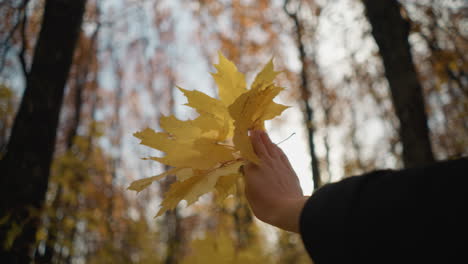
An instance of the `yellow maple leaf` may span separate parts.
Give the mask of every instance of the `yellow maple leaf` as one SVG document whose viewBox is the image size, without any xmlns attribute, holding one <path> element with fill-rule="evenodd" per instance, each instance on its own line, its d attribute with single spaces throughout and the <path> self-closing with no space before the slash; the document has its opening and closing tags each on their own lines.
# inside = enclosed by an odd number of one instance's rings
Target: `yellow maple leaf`
<svg viewBox="0 0 468 264">
<path fill-rule="evenodd" d="M 248 130 L 255 129 L 259 129 L 264 130 L 264 121 L 269 120 L 281 114 L 288 107 L 280 104 L 274 103 L 273 99 L 283 88 L 272 85 L 274 78 L 280 73 L 274 71 L 273 68 L 272 60 L 271 60 L 256 77 L 251 89 L 237 98 L 234 103 L 229 106 L 229 112 L 234 121 L 234 127 L 235 127 L 233 140 L 236 148 L 240 150 L 242 156 L 248 160 L 258 164 L 259 160 L 254 151 L 248 135 Z"/>
<path fill-rule="evenodd" d="M 234 173 L 232 174 L 224 175 L 219 178 L 215 187 L 217 194 L 216 201 L 218 204 L 222 204 L 226 197 L 230 195 L 230 194 L 234 194 L 236 190 L 236 185 L 237 181 L 241 175 L 240 173 Z"/>
<path fill-rule="evenodd" d="M 160 162 L 173 168 L 159 175 L 135 181 L 130 185 L 129 189 L 139 192 L 147 187 L 153 182 L 161 179 L 168 175 L 176 175 L 177 181 L 172 184 L 164 196 L 158 216 L 169 210 L 174 209 L 182 200 L 186 200 L 188 205 L 194 203 L 201 195 L 216 190 L 218 201 L 221 201 L 235 190 L 236 183 L 240 176 L 239 169 L 246 161 L 259 163 L 248 136 L 248 131 L 252 129 L 264 129 L 264 121 L 269 120 L 279 115 L 288 107 L 272 101 L 284 89 L 273 84 L 274 79 L 280 72 L 274 71 L 273 63 L 271 59 L 255 78 L 250 90 L 247 90 L 244 75 L 238 71 L 235 65 L 219 53 L 219 64 L 215 65 L 218 72 L 212 75 L 218 87 L 219 95 L 219 100 L 198 91 L 191 91 L 178 87 L 188 100 L 186 105 L 196 110 L 200 116 L 192 120 L 180 120 L 173 116 L 161 116 L 159 123 L 162 133 L 147 128 L 133 135 L 141 140 L 141 144 L 164 152 L 164 157 L 149 157 L 148 159 Z"/>
<path fill-rule="evenodd" d="M 233 128 L 233 121 L 229 114 L 228 110 L 222 102 L 203 93 L 198 91 L 191 91 L 178 87 L 184 94 L 187 98 L 188 102 L 186 105 L 195 109 L 200 115 L 195 121 L 198 121 L 195 125 L 209 131 L 214 130 L 219 132 L 217 140 L 221 141 L 227 138 L 232 137 Z"/>
<path fill-rule="evenodd" d="M 232 62 L 225 58 L 221 52 L 218 52 L 219 64 L 214 66 L 218 71 L 218 73 L 211 73 L 218 87 L 219 95 L 221 101 L 227 106 L 234 102 L 238 96 L 247 91 L 247 89 L 244 75 L 238 71 L 236 66 Z"/>
<path fill-rule="evenodd" d="M 273 83 L 273 82 L 277 75 L 281 73 L 281 71 L 274 71 L 273 59 L 269 59 L 271 60 L 266 64 L 262 70 L 256 77 L 252 85 L 251 84 L 251 89 L 257 89 L 261 90 L 266 87 Z"/>
<path fill-rule="evenodd" d="M 176 173 L 176 172 L 181 170 L 181 168 L 172 168 L 172 169 L 165 171 L 165 172 L 158 175 L 134 181 L 131 184 L 128 188 L 129 190 L 133 190 L 139 192 L 146 188 L 153 183 L 153 182 L 163 178 L 163 177 Z M 186 171 L 187 170 L 183 171 L 186 172 Z"/>
<path fill-rule="evenodd" d="M 187 201 L 187 206 L 197 201 L 200 196 L 213 190 L 218 180 L 221 176 L 234 174 L 238 173 L 240 166 L 244 164 L 244 161 L 234 161 L 233 163 L 216 168 L 204 174 L 195 175 L 186 179 L 183 181 L 177 181 L 170 186 L 169 190 L 165 193 L 163 202 L 161 203 L 161 207 L 157 215 L 158 216 L 169 210 L 174 209 L 181 200 L 181 197 Z"/>
</svg>

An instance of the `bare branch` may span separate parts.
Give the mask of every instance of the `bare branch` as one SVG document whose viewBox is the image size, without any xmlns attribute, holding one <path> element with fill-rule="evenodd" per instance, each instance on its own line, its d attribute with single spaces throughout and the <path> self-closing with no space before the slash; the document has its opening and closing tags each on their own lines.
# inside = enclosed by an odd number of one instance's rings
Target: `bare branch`
<svg viewBox="0 0 468 264">
<path fill-rule="evenodd" d="M 10 42 L 19 27 L 21 30 L 21 34 L 22 44 L 21 49 L 19 52 L 19 59 L 25 76 L 27 76 L 27 71 L 24 70 L 27 69 L 24 57 L 25 52 L 26 48 L 26 35 L 27 13 L 26 9 L 30 0 L 25 0 L 17 7 L 11 7 L 18 9 L 18 17 L 16 22 L 12 28 L 8 33 L 8 34 L 2 42 L 0 48 L 4 48 L 3 49 L 0 56 L 0 73 L 2 72 L 5 66 L 6 62 L 6 58 L 10 49 L 12 46 Z"/>
<path fill-rule="evenodd" d="M 12 28 L 0 46 L 0 48 L 3 48 L 3 51 L 0 57 L 0 73 L 2 72 L 5 65 L 6 59 L 7 54 L 11 47 L 10 42 L 10 41 L 14 35 L 14 34 L 21 23 L 21 19 L 18 19 L 18 20 Z"/>
<path fill-rule="evenodd" d="M 27 79 L 29 71 L 28 70 L 27 61 L 26 63 L 25 55 L 27 47 L 26 31 L 27 19 L 27 6 L 29 2 L 29 0 L 24 0 L 24 5 L 22 9 L 21 30 L 21 48 L 18 54 L 19 59 L 22 69 L 25 78 Z"/>
</svg>

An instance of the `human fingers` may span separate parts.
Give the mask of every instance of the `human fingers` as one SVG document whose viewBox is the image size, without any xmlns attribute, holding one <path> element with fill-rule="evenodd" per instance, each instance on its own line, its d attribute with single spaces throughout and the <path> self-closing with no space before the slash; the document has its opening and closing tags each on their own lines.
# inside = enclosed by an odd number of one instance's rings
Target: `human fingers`
<svg viewBox="0 0 468 264">
<path fill-rule="evenodd" d="M 263 140 L 261 138 L 260 132 L 256 130 L 252 130 L 250 134 L 252 145 L 256 154 L 261 158 L 265 158 L 270 157 L 269 153 L 265 145 Z"/>
<path fill-rule="evenodd" d="M 260 131 L 260 137 L 270 157 L 277 157 L 278 155 L 278 154 L 275 149 L 276 145 L 272 142 L 268 135 L 265 131 Z"/>
<path fill-rule="evenodd" d="M 292 170 L 293 170 L 292 165 L 291 165 L 289 160 L 287 156 L 284 152 L 279 146 L 275 145 L 274 144 L 275 153 L 276 151 L 277 155 L 285 165 L 286 165 Z"/>
<path fill-rule="evenodd" d="M 249 195 L 249 200 L 251 200 L 250 198 L 254 197 L 256 193 L 261 192 L 263 187 L 262 185 L 263 181 L 262 180 L 260 167 L 259 167 L 255 164 L 251 162 L 247 162 L 243 167 L 244 176 L 245 184 L 245 190 Z"/>
</svg>

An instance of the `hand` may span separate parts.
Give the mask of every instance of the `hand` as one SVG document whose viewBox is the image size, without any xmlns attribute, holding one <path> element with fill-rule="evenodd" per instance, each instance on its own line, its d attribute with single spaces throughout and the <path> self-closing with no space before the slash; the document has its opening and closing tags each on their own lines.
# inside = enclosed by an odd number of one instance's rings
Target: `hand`
<svg viewBox="0 0 468 264">
<path fill-rule="evenodd" d="M 249 162 L 244 167 L 244 172 L 246 185 L 245 190 L 246 196 L 253 212 L 257 218 L 265 222 L 283 229 L 297 233 L 299 230 L 299 220 L 301 211 L 308 197 L 304 196 L 297 176 L 283 151 L 273 143 L 265 132 L 256 130 L 251 132 L 250 136 L 255 152 L 261 161 L 259 165 Z"/>
</svg>

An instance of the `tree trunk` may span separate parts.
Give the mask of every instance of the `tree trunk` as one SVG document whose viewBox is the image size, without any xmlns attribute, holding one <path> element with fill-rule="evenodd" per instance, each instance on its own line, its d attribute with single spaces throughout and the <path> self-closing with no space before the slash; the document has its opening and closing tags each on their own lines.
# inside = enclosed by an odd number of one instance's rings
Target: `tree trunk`
<svg viewBox="0 0 468 264">
<path fill-rule="evenodd" d="M 379 48 L 385 70 L 385 74 L 391 90 L 393 104 L 400 123 L 399 133 L 403 148 L 403 161 L 405 167 L 411 167 L 423 165 L 434 161 L 429 135 L 429 131 L 427 123 L 427 117 L 425 111 L 423 94 L 413 62 L 408 40 L 409 30 L 409 23 L 402 17 L 400 4 L 395 0 L 383 0 L 379 1 L 371 0 L 363 0 L 366 11 L 366 15 L 372 27 L 372 34 Z"/>
<path fill-rule="evenodd" d="M 312 178 L 314 185 L 314 190 L 318 189 L 322 184 L 319 167 L 318 159 L 316 153 L 314 139 L 315 132 L 314 121 L 314 112 L 309 102 L 311 95 L 308 78 L 308 66 L 306 53 L 303 41 L 303 27 L 298 18 L 297 12 L 290 12 L 287 7 L 289 3 L 289 0 L 285 0 L 283 5 L 283 9 L 288 16 L 292 19 L 294 23 L 296 36 L 296 40 L 298 47 L 299 52 L 300 60 L 302 64 L 301 73 L 301 80 L 300 91 L 302 102 L 304 109 L 304 123 L 305 123 L 308 135 L 309 150 L 311 159 Z"/>
<path fill-rule="evenodd" d="M 43 204 L 48 185 L 50 167 L 53 155 L 60 110 L 62 103 L 64 91 L 83 17 L 86 0 L 65 1 L 61 0 L 46 0 L 42 24 L 35 50 L 32 66 L 26 81 L 26 87 L 19 110 L 15 119 L 5 157 L 0 163 L 0 170 L 2 174 L 0 181 L 0 217 L 2 224 L 0 228 L 0 259 L 2 263 L 31 263 L 32 249 L 36 241 L 35 235 L 39 223 L 40 210 Z"/>
</svg>

